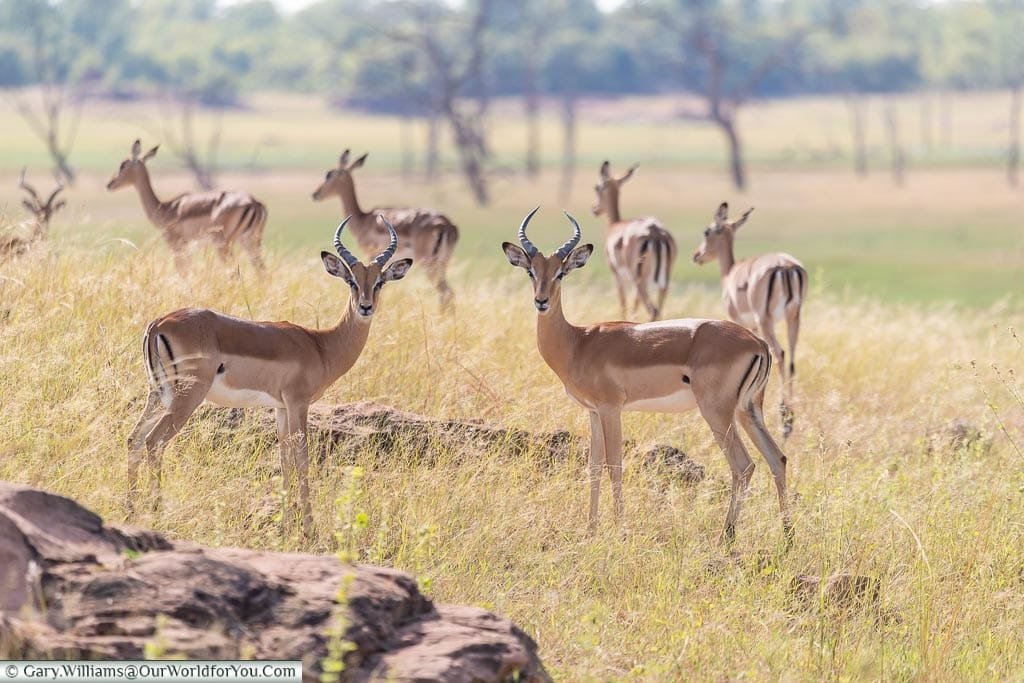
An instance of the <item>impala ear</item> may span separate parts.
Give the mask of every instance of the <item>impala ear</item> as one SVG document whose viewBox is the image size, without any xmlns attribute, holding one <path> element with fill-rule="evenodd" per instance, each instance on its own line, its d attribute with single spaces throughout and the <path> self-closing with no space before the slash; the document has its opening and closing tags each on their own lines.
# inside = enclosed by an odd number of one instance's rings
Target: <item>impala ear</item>
<svg viewBox="0 0 1024 683">
<path fill-rule="evenodd" d="M 566 258 L 563 262 L 563 273 L 567 273 L 573 270 L 584 266 L 592 254 L 594 248 L 592 244 L 585 244 L 574 249 Z"/>
<path fill-rule="evenodd" d="M 600 168 L 600 176 L 602 180 L 608 180 L 610 177 L 610 162 L 606 159 L 602 164 Z"/>
<path fill-rule="evenodd" d="M 350 149 L 345 149 L 339 158 L 339 168 L 344 169 L 348 161 L 350 154 Z"/>
<path fill-rule="evenodd" d="M 628 171 L 617 181 L 620 185 L 630 179 L 635 171 L 638 167 L 638 164 L 635 164 L 628 169 Z"/>
<path fill-rule="evenodd" d="M 354 170 L 362 167 L 368 157 L 368 153 L 365 153 L 354 161 L 349 167 L 349 170 Z"/>
<path fill-rule="evenodd" d="M 715 217 L 716 222 L 720 223 L 724 223 L 727 219 L 728 213 L 728 202 L 722 202 L 716 212 Z"/>
<path fill-rule="evenodd" d="M 382 273 L 382 277 L 385 282 L 399 280 L 405 277 L 414 262 L 409 258 L 404 258 L 390 264 Z"/>
<path fill-rule="evenodd" d="M 142 161 L 145 162 L 155 156 L 159 148 L 159 145 L 156 145 L 150 150 L 142 157 Z"/>
<path fill-rule="evenodd" d="M 141 141 L 138 139 L 134 141 L 134 142 L 131 148 L 131 157 L 133 160 L 138 158 L 138 157 L 141 152 Z"/>
<path fill-rule="evenodd" d="M 29 200 L 23 199 L 22 202 L 23 206 L 30 212 L 34 214 L 38 211 L 36 208 Z"/>
<path fill-rule="evenodd" d="M 502 248 L 510 264 L 514 266 L 522 268 L 526 270 L 530 270 L 530 260 L 522 248 L 514 244 L 507 242 L 503 242 Z"/>
<path fill-rule="evenodd" d="M 326 251 L 321 251 L 321 258 L 326 270 L 330 275 L 344 279 L 348 283 L 353 284 L 353 279 L 351 273 L 348 268 L 338 256 Z"/>
<path fill-rule="evenodd" d="M 63 208 L 66 204 L 65 200 L 60 200 L 62 201 L 57 202 L 57 204 L 52 207 L 52 213 L 56 213 L 59 210 Z"/>
<path fill-rule="evenodd" d="M 733 222 L 731 226 L 734 232 L 745 223 L 755 208 L 752 207 L 742 214 L 740 218 Z"/>
</svg>

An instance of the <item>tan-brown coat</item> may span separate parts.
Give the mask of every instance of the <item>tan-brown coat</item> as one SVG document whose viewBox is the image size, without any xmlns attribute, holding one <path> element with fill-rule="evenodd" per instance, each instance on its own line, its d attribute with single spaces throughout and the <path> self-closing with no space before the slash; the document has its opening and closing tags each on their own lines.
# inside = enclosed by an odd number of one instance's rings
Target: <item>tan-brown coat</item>
<svg viewBox="0 0 1024 683">
<path fill-rule="evenodd" d="M 257 269 L 262 270 L 264 266 L 260 252 L 263 233 L 267 218 L 267 210 L 264 204 L 248 193 L 236 191 L 213 191 L 184 193 L 164 202 L 156 197 L 145 162 L 157 154 L 158 145 L 140 158 L 141 145 L 137 139 L 132 147 L 131 156 L 123 161 L 107 186 L 109 192 L 130 185 L 134 186 L 139 194 L 145 213 L 154 226 L 158 228 L 172 251 L 179 271 L 184 271 L 187 264 L 185 259 L 186 247 L 195 241 L 210 241 L 215 245 L 222 259 L 228 260 L 233 244 L 239 244 Z"/>
<path fill-rule="evenodd" d="M 677 413 L 697 408 L 711 428 L 728 461 L 733 474 L 733 490 L 723 538 L 732 539 L 742 497 L 749 484 L 754 465 L 737 433 L 740 424 L 766 459 L 775 479 L 786 533 L 791 533 L 786 503 L 785 457 L 763 425 L 762 404 L 771 362 L 766 343 L 744 328 L 729 321 L 686 319 L 644 323 L 607 322 L 586 326 L 573 325 L 566 320 L 561 305 L 561 281 L 569 272 L 586 264 L 593 250 L 593 245 L 576 246 L 581 236 L 576 222 L 574 237 L 549 257 L 530 244 L 525 231 L 532 213 L 524 221 L 519 234 L 522 247 L 506 242 L 502 247 L 510 263 L 525 270 L 532 279 L 537 320 L 537 343 L 541 356 L 564 385 L 567 395 L 590 413 L 591 429 L 589 522 L 592 528 L 597 524 L 601 469 L 608 464 L 616 516 L 622 512 L 622 446 L 621 413 L 633 411 Z"/>
<path fill-rule="evenodd" d="M 399 241 L 397 258 L 413 257 L 438 290 L 442 307 L 447 309 L 452 302 L 454 294 L 446 279 L 447 269 L 459 237 L 459 231 L 445 215 L 430 209 L 376 207 L 364 212 L 357 199 L 352 172 L 364 164 L 368 153 L 349 163 L 350 150 L 345 150 L 339 159 L 338 167 L 327 171 L 323 182 L 311 195 L 316 202 L 336 195 L 340 197 L 344 214 L 351 217 L 350 230 L 365 253 L 376 253 L 388 242 L 388 236 L 377 219 L 381 216 L 394 225 Z"/>
<path fill-rule="evenodd" d="M 746 222 L 753 209 L 748 210 L 736 221 L 728 221 L 728 205 L 724 202 L 719 208 L 712 223 L 705 229 L 703 239 L 693 256 L 694 263 L 703 264 L 715 259 L 719 261 L 724 301 L 730 318 L 756 332 L 767 341 L 778 365 L 783 384 L 783 396 L 780 407 L 783 423 L 783 433 L 786 438 L 792 431 L 793 415 L 791 406 L 793 378 L 795 374 L 795 350 L 799 332 L 801 307 L 807 295 L 808 279 L 806 270 L 798 260 L 786 253 L 771 253 L 746 259 L 737 263 L 734 256 L 734 243 L 736 231 Z M 775 323 L 784 318 L 787 322 L 790 351 L 789 364 L 785 360 L 785 353 L 775 334 Z"/>
<path fill-rule="evenodd" d="M 636 313 L 642 302 L 653 320 L 657 320 L 663 313 L 672 269 L 677 253 L 676 243 L 671 234 L 658 219 L 651 217 L 623 220 L 620 214 L 620 186 L 630 179 L 638 166 L 633 166 L 620 178 L 612 178 L 609 161 L 604 161 L 600 169 L 600 181 L 595 187 L 597 201 L 592 208 L 593 215 L 605 215 L 608 222 L 605 241 L 605 256 L 615 278 L 623 318 L 627 317 L 627 291 L 635 291 L 632 313 Z M 649 290 L 656 292 L 656 300 L 652 298 Z"/>
<path fill-rule="evenodd" d="M 204 401 L 229 408 L 263 407 L 276 409 L 285 489 L 290 493 L 296 484 L 304 528 L 310 523 L 306 437 L 308 409 L 326 390 L 352 367 L 364 348 L 383 283 L 403 278 L 413 262 L 409 259 L 395 260 L 385 267 L 396 248 L 396 236 L 382 254 L 368 264 L 359 263 L 340 243 L 341 225 L 334 239 L 341 258 L 324 251 L 320 254 L 328 273 L 346 281 L 352 291 L 348 305 L 336 326 L 324 330 L 310 329 L 288 322 L 251 322 L 207 309 L 180 309 L 156 319 L 146 329 L 142 348 L 151 390 L 145 409 L 129 440 L 129 477 L 132 487 L 129 505 L 134 497 L 142 455 L 147 452 L 152 474 L 151 488 L 154 501 L 159 501 L 160 457 L 165 446 Z"/>
</svg>

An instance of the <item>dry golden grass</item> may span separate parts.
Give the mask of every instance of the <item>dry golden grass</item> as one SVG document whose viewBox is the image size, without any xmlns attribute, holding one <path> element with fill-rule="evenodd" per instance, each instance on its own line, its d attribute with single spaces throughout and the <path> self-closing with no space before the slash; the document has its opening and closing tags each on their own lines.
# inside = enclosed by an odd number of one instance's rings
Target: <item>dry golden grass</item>
<svg viewBox="0 0 1024 683">
<path fill-rule="evenodd" d="M 283 536 L 277 523 L 276 450 L 249 419 L 229 433 L 214 409 L 197 416 L 165 453 L 164 511 L 125 517 L 125 440 L 147 389 L 139 346 L 146 321 L 188 303 L 247 317 L 325 325 L 341 314 L 348 292 L 324 273 L 315 248 L 270 256 L 272 277 L 258 282 L 243 264 L 240 278 L 231 278 L 204 252 L 187 282 L 175 276 L 166 248 L 150 239 L 141 250 L 102 237 L 72 238 L 65 226 L 64 236 L 0 270 L 0 477 L 72 495 L 110 520 L 145 525 L 201 543 L 323 552 L 336 549 L 335 531 L 365 560 L 414 571 L 437 601 L 480 605 L 509 616 L 539 641 L 544 659 L 558 680 L 754 679 L 1016 680 L 1024 676 L 1024 558 L 1024 404 L 1019 374 L 1024 368 L 1021 315 L 1001 309 L 908 308 L 814 289 L 806 307 L 798 360 L 797 431 L 786 446 L 795 501 L 796 544 L 784 554 L 775 494 L 762 461 L 741 519 L 735 558 L 716 545 L 726 508 L 728 468 L 698 416 L 629 415 L 623 425 L 629 438 L 676 443 L 707 467 L 710 477 L 698 486 L 684 486 L 627 463 L 627 523 L 618 529 L 607 519 L 610 506 L 605 485 L 604 522 L 595 537 L 585 535 L 585 471 L 580 461 L 549 468 L 529 456 L 515 461 L 497 451 L 470 458 L 446 452 L 428 466 L 410 452 L 345 454 L 366 471 L 353 494 L 347 469 L 315 463 L 311 471 L 316 529 L 312 539 Z M 489 423 L 586 434 L 586 415 L 568 399 L 536 351 L 527 279 L 495 259 L 487 272 L 456 268 L 457 310 L 453 318 L 439 318 L 434 295 L 420 273 L 387 287 L 363 357 L 324 397 L 323 403 L 374 400 L 428 415 L 481 418 Z M 838 572 L 876 576 L 881 586 L 879 605 L 842 608 L 794 596 L 793 576 Z M 610 277 L 597 261 L 565 282 L 567 313 L 573 321 L 595 321 L 616 315 Z M 702 287 L 676 285 L 670 299 L 673 315 L 719 316 L 719 297 Z M 952 446 L 945 431 L 956 419 L 970 424 L 980 435 L 967 446 Z M 769 428 L 778 433 L 778 417 L 771 410 Z M 775 377 L 768 403 L 777 401 Z"/>
</svg>

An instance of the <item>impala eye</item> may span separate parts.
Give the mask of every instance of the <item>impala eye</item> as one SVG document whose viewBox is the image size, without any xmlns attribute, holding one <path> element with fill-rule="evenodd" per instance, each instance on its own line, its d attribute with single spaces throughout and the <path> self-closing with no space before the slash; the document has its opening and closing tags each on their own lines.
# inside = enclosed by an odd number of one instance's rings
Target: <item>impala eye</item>
<svg viewBox="0 0 1024 683">
<path fill-rule="evenodd" d="M 711 235 L 711 228 L 706 228 L 704 232 L 704 236 L 707 237 Z"/>
<path fill-rule="evenodd" d="M 375 290 L 379 290 L 383 285 L 383 280 L 379 280 L 375 283 L 374 288 Z"/>
<path fill-rule="evenodd" d="M 535 274 L 532 270 L 528 270 L 527 273 L 529 277 L 531 280 L 535 280 L 536 278 Z"/>
<path fill-rule="evenodd" d="M 562 280 L 565 274 L 564 272 L 560 272 L 556 275 L 555 279 L 557 280 Z"/>
</svg>

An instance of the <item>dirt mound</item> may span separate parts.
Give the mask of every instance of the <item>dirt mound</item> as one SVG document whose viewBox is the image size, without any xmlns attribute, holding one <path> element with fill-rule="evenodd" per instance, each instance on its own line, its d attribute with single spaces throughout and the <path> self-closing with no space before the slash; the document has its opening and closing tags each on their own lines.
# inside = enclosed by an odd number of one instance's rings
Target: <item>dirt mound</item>
<svg viewBox="0 0 1024 683">
<path fill-rule="evenodd" d="M 147 650 L 204 659 L 302 659 L 305 679 L 318 680 L 321 662 L 328 653 L 330 627 L 344 615 L 344 640 L 356 646 L 347 655 L 343 680 L 407 680 L 492 681 L 512 680 L 549 681 L 538 656 L 536 644 L 509 620 L 473 607 L 436 606 L 419 592 L 413 577 L 391 569 L 344 565 L 333 557 L 209 548 L 171 541 L 154 532 L 106 526 L 98 516 L 68 499 L 45 492 L 0 482 L 0 658 L 142 659 Z M 347 608 L 339 611 L 337 596 L 347 576 L 353 577 L 347 589 Z"/>
<path fill-rule="evenodd" d="M 511 458 L 530 456 L 543 466 L 563 462 L 568 459 L 586 463 L 589 441 L 564 431 L 539 432 L 493 426 L 477 420 L 457 420 L 426 417 L 373 402 L 359 402 L 350 404 L 314 406 L 309 416 L 311 458 L 339 464 L 352 459 L 357 453 L 372 454 L 381 461 L 389 461 L 399 453 L 413 454 L 418 463 L 430 465 L 442 454 L 448 460 L 494 454 Z M 701 482 L 705 475 L 704 468 L 674 446 L 663 444 L 643 446 L 627 440 L 623 445 L 626 457 L 637 457 L 640 466 L 651 468 L 658 475 L 688 483 Z M 206 417 L 220 421 L 224 429 L 225 447 L 232 447 L 235 432 L 245 418 L 245 411 L 213 408 L 203 408 Z M 276 428 L 273 413 L 260 412 L 255 417 L 268 447 L 276 442 Z"/>
</svg>

